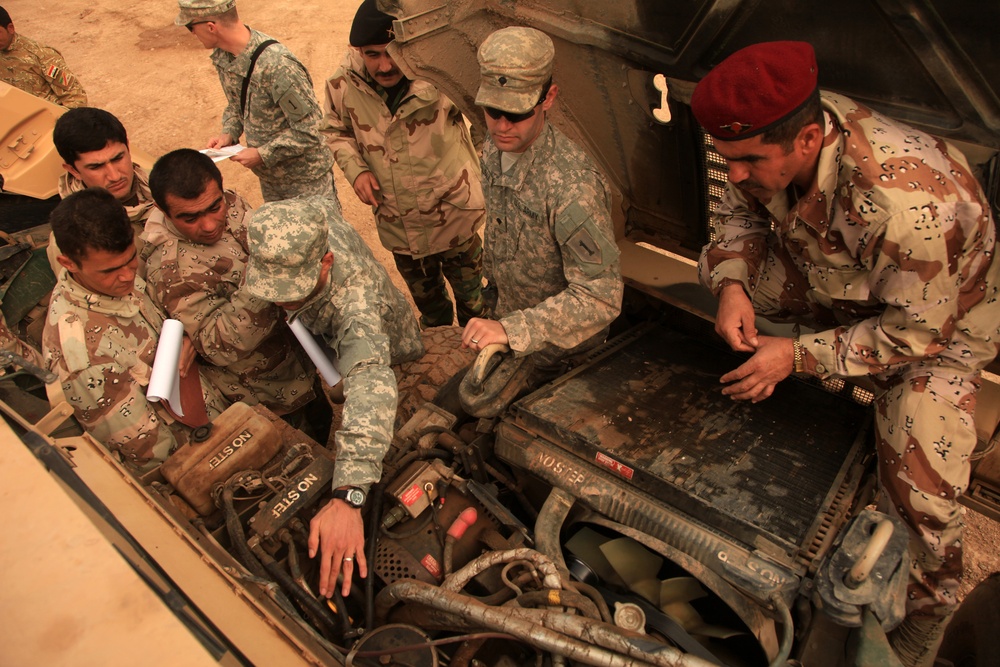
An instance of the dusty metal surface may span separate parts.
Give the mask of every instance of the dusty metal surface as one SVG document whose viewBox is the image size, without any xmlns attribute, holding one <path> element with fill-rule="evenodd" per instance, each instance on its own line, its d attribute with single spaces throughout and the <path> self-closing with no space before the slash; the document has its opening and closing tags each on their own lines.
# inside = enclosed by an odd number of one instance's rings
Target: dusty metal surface
<svg viewBox="0 0 1000 667">
<path fill-rule="evenodd" d="M 654 326 L 625 342 L 614 352 L 514 405 L 517 423 L 597 466 L 705 523 L 732 534 L 751 547 L 760 537 L 783 545 L 792 553 L 810 542 L 817 518 L 828 506 L 866 434 L 867 409 L 800 382 L 782 383 L 769 400 L 755 405 L 731 401 L 720 393 L 719 376 L 738 365 L 741 357 Z"/>
<path fill-rule="evenodd" d="M 0 117 L 0 175 L 3 192 L 29 196 L 40 199 L 46 199 L 56 194 L 58 178 L 62 172 L 62 160 L 56 151 L 52 140 L 51 131 L 56 119 L 65 112 L 64 108 L 36 97 L 0 81 L 0 107 L 5 111 Z"/>
</svg>

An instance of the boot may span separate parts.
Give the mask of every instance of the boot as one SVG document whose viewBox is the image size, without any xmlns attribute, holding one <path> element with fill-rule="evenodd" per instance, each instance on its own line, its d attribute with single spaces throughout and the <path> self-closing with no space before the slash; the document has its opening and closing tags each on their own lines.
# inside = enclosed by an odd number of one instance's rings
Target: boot
<svg viewBox="0 0 1000 667">
<path fill-rule="evenodd" d="M 943 639 L 944 632 L 951 618 L 951 614 L 945 616 L 926 616 L 910 615 L 905 618 L 902 623 L 889 634 L 889 643 L 905 667 L 933 667 L 936 655 Z"/>
</svg>

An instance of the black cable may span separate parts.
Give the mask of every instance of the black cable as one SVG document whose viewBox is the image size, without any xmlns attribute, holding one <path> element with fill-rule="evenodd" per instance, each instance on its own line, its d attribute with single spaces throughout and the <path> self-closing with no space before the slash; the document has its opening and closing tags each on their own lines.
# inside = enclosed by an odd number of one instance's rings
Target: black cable
<svg viewBox="0 0 1000 667">
<path fill-rule="evenodd" d="M 383 501 L 382 484 L 377 482 L 371 487 L 369 495 L 373 503 L 369 511 L 367 532 L 368 538 L 366 545 L 366 559 L 368 567 L 368 575 L 365 581 L 365 596 L 364 601 L 365 629 L 369 632 L 374 629 L 374 586 L 375 574 L 374 569 L 377 546 Z"/>
</svg>

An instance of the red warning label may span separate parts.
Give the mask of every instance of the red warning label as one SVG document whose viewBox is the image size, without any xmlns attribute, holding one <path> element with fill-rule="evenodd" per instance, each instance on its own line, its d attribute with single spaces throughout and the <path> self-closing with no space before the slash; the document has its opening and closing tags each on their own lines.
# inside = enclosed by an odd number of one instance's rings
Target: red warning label
<svg viewBox="0 0 1000 667">
<path fill-rule="evenodd" d="M 418 485 L 415 483 L 400 496 L 400 500 L 405 506 L 409 507 L 422 497 L 423 492 Z"/>
<path fill-rule="evenodd" d="M 431 554 L 426 554 L 420 561 L 427 571 L 436 578 L 440 578 L 442 573 L 441 567 L 437 560 Z"/>
<path fill-rule="evenodd" d="M 612 458 L 601 452 L 597 452 L 595 457 L 597 463 L 611 470 L 617 474 L 627 479 L 632 480 L 634 473 L 634 469 Z"/>
</svg>

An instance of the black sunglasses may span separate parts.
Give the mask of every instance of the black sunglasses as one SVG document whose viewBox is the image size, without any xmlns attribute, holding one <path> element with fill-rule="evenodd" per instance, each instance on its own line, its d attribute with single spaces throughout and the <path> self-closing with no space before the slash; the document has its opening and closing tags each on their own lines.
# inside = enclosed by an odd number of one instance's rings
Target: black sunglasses
<svg viewBox="0 0 1000 667">
<path fill-rule="evenodd" d="M 551 79 L 544 85 L 539 99 L 531 110 L 521 113 L 513 113 L 491 107 L 483 107 L 486 114 L 492 119 L 497 120 L 504 118 L 513 124 L 522 122 L 532 117 L 536 112 L 537 107 L 541 105 L 545 100 L 548 94 L 551 84 Z"/>
<path fill-rule="evenodd" d="M 538 104 L 529 111 L 522 113 L 514 113 L 505 111 L 491 107 L 483 107 L 486 114 L 492 119 L 497 120 L 504 118 L 512 124 L 517 124 L 530 118 L 535 114 Z"/>
<path fill-rule="evenodd" d="M 212 23 L 215 21 L 195 21 L 184 25 L 189 32 L 193 32 L 193 27 L 196 25 L 208 23 Z"/>
</svg>

